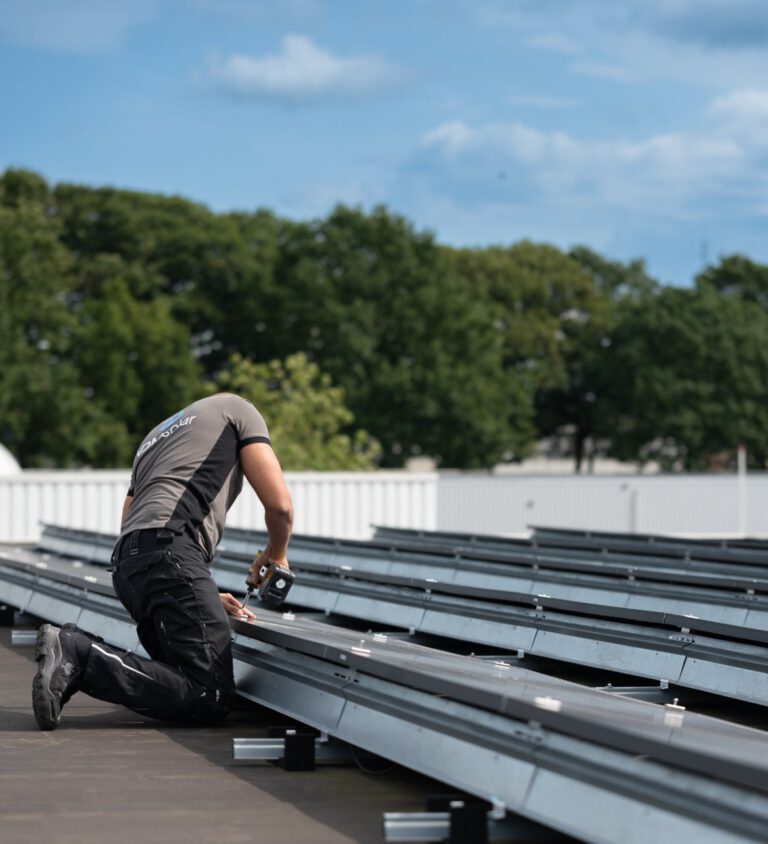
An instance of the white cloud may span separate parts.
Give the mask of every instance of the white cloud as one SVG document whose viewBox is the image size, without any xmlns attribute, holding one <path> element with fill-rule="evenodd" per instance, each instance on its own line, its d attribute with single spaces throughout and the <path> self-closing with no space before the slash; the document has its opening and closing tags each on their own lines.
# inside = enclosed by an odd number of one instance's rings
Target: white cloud
<svg viewBox="0 0 768 844">
<path fill-rule="evenodd" d="M 713 126 L 727 126 L 730 133 L 741 138 L 742 142 L 755 146 L 768 146 L 768 90 L 754 89 L 743 89 L 731 92 L 715 99 L 710 105 L 709 114 Z"/>
<path fill-rule="evenodd" d="M 715 99 L 702 116 L 701 125 L 688 131 L 654 135 L 638 140 L 619 138 L 580 139 L 566 132 L 542 131 L 517 122 L 473 125 L 460 121 L 442 124 L 423 136 L 420 155 L 414 165 L 434 186 L 447 185 L 447 191 L 467 202 L 523 202 L 527 199 L 577 206 L 669 215 L 682 219 L 697 217 L 706 204 L 700 200 L 714 195 L 755 208 L 763 204 L 768 178 L 763 161 L 768 134 L 768 91 L 764 90 L 737 91 Z"/>
<path fill-rule="evenodd" d="M 571 70 L 575 73 L 623 82 L 674 81 L 722 91 L 751 84 L 768 76 L 768 5 L 762 0 L 626 0 L 620 4 L 586 0 L 492 0 L 465 7 L 480 25 L 506 28 L 512 37 L 526 45 L 572 58 Z"/>
<path fill-rule="evenodd" d="M 114 47 L 120 43 L 130 29 L 152 17 L 157 5 L 157 0 L 61 0 L 37 0 L 33 2 L 8 2 L 4 0 L 0 5 L 0 32 L 6 39 L 30 47 L 75 52 L 95 52 Z"/>
<path fill-rule="evenodd" d="M 303 101 L 323 99 L 357 97 L 385 89 L 404 81 L 406 75 L 401 69 L 378 56 L 365 54 L 347 57 L 338 57 L 313 43 L 311 39 L 302 35 L 290 35 L 283 38 L 280 53 L 258 57 L 241 54 L 234 54 L 222 60 L 212 60 L 209 70 L 211 79 L 220 88 L 243 96 L 290 101 Z"/>
</svg>

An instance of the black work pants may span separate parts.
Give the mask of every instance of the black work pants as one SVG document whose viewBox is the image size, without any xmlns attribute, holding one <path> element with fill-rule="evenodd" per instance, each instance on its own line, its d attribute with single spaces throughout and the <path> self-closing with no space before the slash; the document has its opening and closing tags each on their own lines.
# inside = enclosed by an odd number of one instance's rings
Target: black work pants
<svg viewBox="0 0 768 844">
<path fill-rule="evenodd" d="M 117 595 L 137 624 L 139 638 L 150 659 L 116 650 L 102 643 L 92 642 L 80 690 L 99 699 L 123 705 L 139 713 L 160 719 L 197 723 L 211 723 L 227 715 L 234 691 L 230 626 L 202 549 L 187 536 L 152 530 L 128 535 L 115 547 L 113 582 Z"/>
</svg>

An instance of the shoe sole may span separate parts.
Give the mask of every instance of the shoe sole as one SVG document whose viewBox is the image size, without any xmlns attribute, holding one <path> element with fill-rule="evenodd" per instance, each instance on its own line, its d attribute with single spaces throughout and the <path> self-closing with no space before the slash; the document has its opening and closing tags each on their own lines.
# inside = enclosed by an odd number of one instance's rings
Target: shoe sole
<svg viewBox="0 0 768 844">
<path fill-rule="evenodd" d="M 33 691 L 32 698 L 34 715 L 40 730 L 52 730 L 57 727 L 61 716 L 61 709 L 59 699 L 51 692 L 50 683 L 53 672 L 62 659 L 62 651 L 58 636 L 58 630 L 53 625 L 45 624 L 40 629 L 37 636 L 35 652 L 35 658 L 38 663 L 38 669 L 33 681 Z"/>
</svg>

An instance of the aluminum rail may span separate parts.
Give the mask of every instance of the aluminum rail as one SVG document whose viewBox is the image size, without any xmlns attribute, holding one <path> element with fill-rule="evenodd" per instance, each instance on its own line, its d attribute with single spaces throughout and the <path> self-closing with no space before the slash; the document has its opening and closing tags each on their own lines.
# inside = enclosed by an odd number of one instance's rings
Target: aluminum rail
<svg viewBox="0 0 768 844">
<path fill-rule="evenodd" d="M 534 607 L 536 611 L 561 611 L 572 616 L 640 623 L 711 634 L 720 638 L 768 645 L 768 630 L 757 629 L 700 618 L 691 614 L 660 612 L 587 603 L 582 601 L 556 598 L 544 593 L 524 593 L 495 588 L 480 587 L 412 576 L 409 572 L 402 574 L 383 573 L 388 560 L 382 560 L 381 570 L 356 569 L 348 565 L 318 562 L 314 558 L 305 559 L 300 548 L 297 556 L 292 555 L 291 567 L 303 573 L 303 582 L 312 582 L 316 588 L 328 587 L 331 592 L 357 582 L 405 588 L 418 602 L 423 594 L 434 601 L 438 595 L 454 596 L 474 607 L 481 616 L 485 610 L 494 612 L 492 603 L 507 605 L 512 612 L 522 607 L 522 613 Z M 252 559 L 251 555 L 232 550 L 229 546 L 217 553 L 213 563 L 213 572 L 222 587 L 241 591 Z M 313 581 L 307 581 L 306 574 L 319 576 Z"/>
<path fill-rule="evenodd" d="M 469 584 L 463 579 L 455 583 L 451 578 L 417 577 L 412 566 L 398 566 L 398 560 L 383 556 L 377 563 L 366 557 L 363 566 L 350 565 L 336 559 L 338 554 L 318 557 L 314 552 L 319 541 L 321 551 L 329 547 L 326 538 L 298 537 L 291 549 L 292 565 L 299 570 L 329 574 L 400 586 L 409 586 L 425 591 L 527 606 L 539 606 L 548 610 L 686 629 L 729 639 L 739 639 L 754 643 L 768 644 L 768 629 L 752 624 L 760 611 L 768 611 L 768 600 L 762 602 L 759 596 L 752 595 L 725 596 L 726 601 L 741 609 L 733 622 L 698 617 L 692 612 L 667 611 L 580 600 L 574 588 L 569 591 L 576 598 L 559 598 L 554 595 L 535 591 L 521 592 L 495 586 Z M 264 532 L 235 530 L 228 532 L 217 554 L 214 571 L 221 572 L 221 586 L 226 589 L 241 590 L 245 571 L 256 547 L 268 540 Z M 108 563 L 114 541 L 113 536 L 74 530 L 68 537 L 64 528 L 56 528 L 53 542 L 48 540 L 48 526 L 41 541 L 42 560 L 46 559 L 46 549 L 58 549 L 58 553 L 85 559 L 93 563 Z M 710 590 L 689 593 L 687 608 L 698 600 L 714 601 L 718 594 Z M 754 609 L 750 618 L 744 618 L 741 610 L 746 604 Z M 672 608 L 678 594 L 665 598 Z M 338 551 L 345 543 L 334 543 L 333 547 Z M 631 581 L 627 590 L 636 591 Z"/>
<path fill-rule="evenodd" d="M 37 549 L 42 553 L 58 554 L 69 557 L 79 558 L 94 564 L 109 565 L 113 548 L 116 541 L 116 535 L 82 529 L 73 529 L 47 523 L 41 523 L 42 529 L 41 537 L 37 544 Z"/>
<path fill-rule="evenodd" d="M 495 599 L 504 594 L 545 596 L 550 605 L 559 600 L 611 609 L 611 616 L 620 610 L 692 617 L 707 621 L 758 631 L 768 631 L 768 596 L 749 588 L 729 589 L 669 584 L 643 579 L 643 572 L 625 571 L 621 577 L 586 574 L 549 568 L 546 561 L 528 561 L 521 565 L 480 557 L 431 553 L 412 554 L 370 543 L 298 535 L 291 538 L 291 564 L 298 569 L 341 570 L 357 576 L 387 574 L 416 580 L 437 581 L 445 588 L 450 584 L 468 595 L 473 591 Z M 51 540 L 47 526 L 39 545 L 41 552 L 53 552 L 108 565 L 115 537 L 78 531 L 77 536 L 67 537 L 59 527 Z M 219 548 L 219 557 L 242 555 L 251 559 L 255 550 L 265 544 L 267 536 L 265 532 L 228 529 Z"/>
<path fill-rule="evenodd" d="M 550 567 L 550 561 L 528 557 L 521 558 L 521 562 L 487 555 L 474 556 L 458 553 L 451 556 L 439 553 L 413 553 L 365 542 L 331 540 L 320 537 L 294 536 L 291 541 L 290 554 L 291 564 L 299 568 L 314 565 L 338 568 L 358 577 L 366 573 L 399 576 L 450 584 L 463 589 L 493 590 L 517 594 L 536 595 L 607 607 L 675 614 L 759 630 L 768 630 L 768 595 L 744 582 L 728 589 L 721 586 L 659 582 L 639 569 L 622 569 L 617 573 L 604 573 L 609 567 L 593 566 L 595 573 L 575 572 Z M 265 532 L 236 530 L 227 530 L 219 549 L 220 555 L 251 554 L 266 542 Z"/>
<path fill-rule="evenodd" d="M 557 555 L 543 554 L 532 548 L 514 552 L 498 552 L 494 550 L 436 547 L 399 543 L 338 539 L 294 534 L 291 540 L 291 552 L 295 553 L 296 547 L 313 548 L 326 553 L 352 554 L 377 558 L 399 555 L 416 563 L 428 563 L 450 557 L 456 564 L 493 566 L 492 571 L 523 569 L 545 570 L 582 575 L 597 575 L 622 581 L 629 579 L 684 586 L 702 586 L 712 589 L 723 589 L 735 592 L 758 592 L 768 595 L 768 567 L 761 570 L 750 569 L 747 573 L 736 571 L 732 573 L 698 571 L 677 566 L 668 561 L 661 566 L 646 564 L 646 560 L 618 561 L 601 557 L 567 558 Z M 252 551 L 255 543 L 264 543 L 267 535 L 262 531 L 228 529 L 220 546 L 221 549 L 235 548 Z"/>
<path fill-rule="evenodd" d="M 534 545 L 541 547 L 583 548 L 608 552 L 625 550 L 637 555 L 652 554 L 688 559 L 719 561 L 728 564 L 740 563 L 762 567 L 768 566 L 768 554 L 765 547 L 760 547 L 708 542 L 652 534 L 646 535 L 602 531 L 578 530 L 540 526 L 529 526 L 533 532 L 531 540 Z"/>
<path fill-rule="evenodd" d="M 717 564 L 699 560 L 600 553 L 580 550 L 538 548 L 526 541 L 495 539 L 459 545 L 441 542 L 441 534 L 404 530 L 405 538 L 387 537 L 371 540 L 342 540 L 326 537 L 293 535 L 291 549 L 299 543 L 312 543 L 313 547 L 359 549 L 361 553 L 376 554 L 400 553 L 417 557 L 446 556 L 465 559 L 588 574 L 593 573 L 612 577 L 640 579 L 663 583 L 689 584 L 740 591 L 756 591 L 768 594 L 768 564 L 761 567 L 732 564 Z M 90 543 L 102 550 L 101 560 L 108 562 L 102 551 L 114 543 L 114 536 L 79 530 L 68 536 L 65 529 L 45 525 L 39 548 L 53 552 L 73 554 L 78 547 L 83 554 Z M 266 542 L 265 532 L 231 528 L 224 532 L 224 543 Z"/>
<path fill-rule="evenodd" d="M 404 642 L 333 628 L 299 617 L 262 612 L 258 623 L 234 622 L 236 671 L 240 694 L 297 718 L 337 738 L 399 762 L 526 817 L 591 842 L 674 841 L 682 836 L 707 844 L 763 840 L 768 816 L 768 737 L 764 733 L 669 707 L 622 699 L 514 668 L 447 654 Z M 115 645 L 131 648 L 136 633 L 116 599 L 107 597 L 109 575 L 93 567 L 68 572 L 65 564 L 40 569 L 16 552 L 0 552 L 0 599 L 19 602 L 55 622 L 92 620 L 91 629 Z"/>
<path fill-rule="evenodd" d="M 607 541 L 610 534 L 582 537 L 560 536 L 556 529 L 537 528 L 530 539 L 525 539 L 479 534 L 446 532 L 376 526 L 374 542 L 390 543 L 396 547 L 440 548 L 444 550 L 484 552 L 507 554 L 528 552 L 538 554 L 545 558 L 608 562 L 619 564 L 650 566 L 702 573 L 736 575 L 748 578 L 768 573 L 768 552 L 758 550 L 724 549 L 708 544 L 697 544 L 687 540 L 679 545 L 641 537 L 632 541 L 617 533 L 615 541 Z M 550 529 L 554 538 L 550 539 Z"/>
<path fill-rule="evenodd" d="M 293 555 L 293 567 L 302 573 L 291 593 L 291 604 L 307 608 L 498 649 L 593 667 L 728 697 L 759 705 L 768 705 L 768 632 L 675 614 L 603 607 L 541 595 L 510 593 L 496 589 L 461 586 L 429 580 L 348 570 L 311 561 L 307 563 Z M 221 589 L 241 592 L 250 556 L 228 550 L 218 554 L 212 571 Z M 82 554 L 94 548 L 93 538 L 79 534 L 69 537 L 66 550 Z M 112 548 L 110 537 L 101 553 Z"/>
<path fill-rule="evenodd" d="M 478 601 L 465 597 L 440 594 L 430 583 L 399 585 L 303 571 L 292 588 L 289 602 L 294 606 L 477 645 L 489 646 L 522 657 L 527 655 L 578 664 L 714 694 L 768 707 L 768 633 L 760 632 L 766 641 L 758 645 L 694 632 L 687 626 L 673 626 L 669 618 L 665 625 L 639 624 L 552 611 L 542 597 L 524 606 Z M 222 589 L 236 590 L 242 586 L 244 567 L 240 570 L 223 566 L 220 558 L 215 571 L 216 580 Z M 744 636 L 744 628 L 734 628 L 734 635 Z M 696 620 L 681 619 L 691 625 Z"/>
</svg>

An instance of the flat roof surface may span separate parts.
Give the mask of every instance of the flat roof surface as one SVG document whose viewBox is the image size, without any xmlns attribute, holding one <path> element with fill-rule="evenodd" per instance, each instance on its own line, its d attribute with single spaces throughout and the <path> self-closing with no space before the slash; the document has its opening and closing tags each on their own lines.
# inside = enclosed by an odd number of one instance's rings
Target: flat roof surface
<svg viewBox="0 0 768 844">
<path fill-rule="evenodd" d="M 0 628 L 0 840 L 5 844 L 134 844 L 138 841 L 169 844 L 199 842 L 266 844 L 334 844 L 382 841 L 381 824 L 384 811 L 422 811 L 426 795 L 445 792 L 447 787 L 401 767 L 379 775 L 367 774 L 356 767 L 321 767 L 313 772 L 289 772 L 270 764 L 235 765 L 231 757 L 233 737 L 266 737 L 268 727 L 287 723 L 281 716 L 258 707 L 236 710 L 221 726 L 195 729 L 153 722 L 123 708 L 77 694 L 65 708 L 60 728 L 49 733 L 38 730 L 31 709 L 31 684 L 35 669 L 32 647 L 15 648 L 10 645 L 10 628 Z"/>
</svg>

